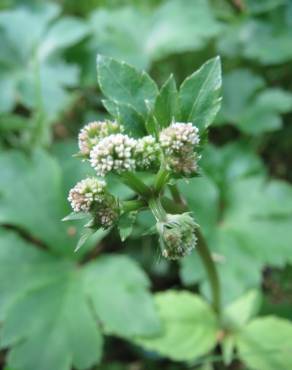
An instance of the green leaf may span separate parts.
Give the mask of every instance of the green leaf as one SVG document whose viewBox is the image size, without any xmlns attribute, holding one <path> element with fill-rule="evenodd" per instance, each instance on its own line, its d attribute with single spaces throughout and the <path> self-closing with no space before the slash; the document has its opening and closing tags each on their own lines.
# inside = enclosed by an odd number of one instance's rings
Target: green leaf
<svg viewBox="0 0 292 370">
<path fill-rule="evenodd" d="M 242 327 L 248 323 L 259 311 L 261 303 L 261 296 L 258 290 L 250 291 L 226 307 L 224 311 L 224 315 L 226 322 L 231 324 L 233 326 L 238 327 Z"/>
<path fill-rule="evenodd" d="M 108 100 L 103 100 L 103 104 L 110 114 L 112 114 L 115 118 L 124 128 L 126 133 L 132 137 L 137 138 L 145 136 L 146 132 L 145 127 L 143 116 L 140 114 L 129 104 L 118 103 L 114 101 Z"/>
<path fill-rule="evenodd" d="M 179 95 L 179 103 L 181 111 L 181 120 L 184 122 L 192 122 L 201 130 L 203 130 L 209 126 L 213 121 L 220 108 L 221 100 L 221 65 L 220 58 L 217 57 L 206 62 L 201 68 L 185 79 L 180 88 Z"/>
<path fill-rule="evenodd" d="M 91 298 L 94 309 L 101 321 L 104 329 L 107 333 L 127 337 L 135 335 L 156 335 L 160 330 L 160 325 L 151 296 L 147 290 L 149 286 L 149 280 L 139 267 L 126 257 L 122 256 L 105 256 L 92 263 L 86 268 L 87 290 Z M 113 299 L 117 303 L 113 304 Z"/>
<path fill-rule="evenodd" d="M 148 350 L 154 351 L 173 360 L 180 361 L 186 361 L 195 359 L 206 354 L 213 349 L 216 344 L 216 333 L 218 329 L 215 316 L 208 304 L 199 297 L 189 292 L 183 292 L 167 291 L 169 292 L 156 294 L 156 301 L 164 329 L 161 335 L 149 338 L 140 337 L 134 340 Z"/>
<path fill-rule="evenodd" d="M 0 312 L 4 321 L 1 333 L 1 347 L 11 347 L 8 357 L 8 364 L 13 368 L 20 368 L 24 370 L 47 370 L 45 369 L 65 370 L 69 369 L 71 364 L 81 369 L 90 367 L 100 360 L 102 343 L 101 333 L 92 314 L 83 286 L 82 272 L 67 260 L 57 259 L 25 242 L 11 232 L 2 231 L 0 235 L 2 248 L 0 257 L 1 273 L 0 291 L 1 295 Z"/>
<path fill-rule="evenodd" d="M 152 298 L 149 292 L 149 280 L 136 264 L 126 257 L 112 255 L 99 258 L 89 264 L 79 265 L 67 259 L 51 255 L 47 252 L 37 248 L 10 231 L 0 229 L 0 308 L 1 330 L 1 348 L 9 348 L 8 365 L 13 368 L 27 370 L 67 370 L 73 367 L 80 369 L 90 368 L 100 360 L 103 342 L 101 328 L 98 323 L 101 322 L 103 331 L 125 337 L 133 335 L 152 335 L 159 332 L 160 326 Z"/>
<path fill-rule="evenodd" d="M 256 370 L 286 370 L 292 368 L 292 353 L 291 349 L 292 337 L 292 323 L 287 320 L 277 318 L 272 316 L 259 318 L 252 321 L 243 329 L 238 336 L 236 342 L 240 359 L 250 368 Z"/>
<path fill-rule="evenodd" d="M 69 213 L 69 204 L 67 200 L 68 189 L 74 185 L 81 171 L 79 166 L 84 166 L 69 155 L 67 159 L 67 165 L 74 163 L 74 173 L 67 177 L 65 171 L 63 176 L 60 166 L 54 158 L 43 151 L 39 150 L 32 153 L 30 157 L 26 156 L 20 152 L 16 151 L 8 151 L 1 154 L 0 165 L 3 168 L 0 180 L 0 223 L 10 224 L 25 230 L 30 235 L 38 240 L 59 254 L 65 254 L 73 257 L 73 251 L 79 238 L 82 228 L 82 223 L 74 222 L 61 222 L 65 215 Z M 96 237 L 96 241 L 104 236 L 104 233 L 100 232 Z M 75 255 L 74 258 L 80 258 L 80 255 Z M 89 244 L 94 245 L 93 240 Z"/>
<path fill-rule="evenodd" d="M 133 228 L 133 226 L 136 220 L 137 212 L 130 212 L 132 213 L 127 213 L 123 215 L 120 217 L 118 227 L 120 235 L 122 242 L 123 242 L 131 235 Z"/>
<path fill-rule="evenodd" d="M 175 119 L 177 111 L 177 92 L 176 83 L 173 75 L 171 75 L 164 84 L 161 89 L 156 99 L 153 113 L 157 121 L 159 126 L 161 129 L 168 126 L 171 122 L 171 121 Z"/>
<path fill-rule="evenodd" d="M 145 117 L 147 113 L 147 103 L 153 105 L 158 92 L 156 85 L 146 72 L 140 72 L 133 67 L 123 62 L 119 62 L 111 58 L 99 55 L 97 56 L 97 62 L 98 83 L 104 95 L 115 102 L 129 105 L 140 114 Z"/>
<path fill-rule="evenodd" d="M 292 220 L 292 188 L 289 184 L 279 180 L 268 181 L 256 156 L 240 145 L 232 145 L 217 149 L 208 146 L 203 156 L 202 166 L 205 170 L 203 178 L 193 179 L 179 185 L 187 200 L 196 220 L 200 225 L 215 259 L 221 280 L 223 299 L 225 303 L 232 301 L 249 290 L 260 287 L 262 276 L 262 271 L 265 266 L 275 266 L 282 267 L 291 260 L 290 243 L 292 236 L 291 224 Z M 210 292 L 207 277 L 198 257 L 195 252 L 181 261 L 182 268 L 181 276 L 185 284 L 189 285 L 199 282 L 202 292 L 210 298 Z"/>
<path fill-rule="evenodd" d="M 79 19 L 72 17 L 63 17 L 56 21 L 50 28 L 43 39 L 40 45 L 38 52 L 40 59 L 46 58 L 51 54 L 55 52 L 59 49 L 66 48 L 76 43 L 86 36 L 89 30 L 87 24 Z"/>
<path fill-rule="evenodd" d="M 55 4 L 46 3 L 36 7 L 24 8 L 18 8 L 8 11 L 2 12 L 0 16 L 1 36 L 3 40 L 3 45 L 0 55 L 0 60 L 4 63 L 4 67 L 1 71 L 2 86 L 7 92 L 5 96 L 0 98 L 3 102 L 3 111 L 12 111 L 15 106 L 20 103 L 27 108 L 42 111 L 47 121 L 50 122 L 55 119 L 60 112 L 64 110 L 73 99 L 74 95 L 68 93 L 66 89 L 77 84 L 79 71 L 77 66 L 69 65 L 57 53 L 65 51 L 68 47 L 84 38 L 88 30 L 87 25 L 82 21 L 69 16 L 60 20 L 56 20 L 61 8 Z M 21 30 L 21 34 L 15 29 L 15 23 Z"/>
<path fill-rule="evenodd" d="M 111 9 L 107 8 L 95 10 L 90 18 L 90 23 L 92 30 L 92 40 L 90 47 L 93 56 L 98 49 L 100 53 L 106 55 L 125 61 L 139 68 L 149 68 L 152 62 L 166 57 L 173 54 L 187 52 L 204 48 L 208 43 L 212 37 L 216 36 L 221 30 L 221 25 L 216 19 L 212 8 L 209 4 L 207 0 L 196 0 L 196 6 L 187 1 L 175 0 L 158 3 L 156 7 L 151 7 L 151 11 L 144 11 L 143 7 L 131 7 L 127 6 Z M 135 26 L 139 23 L 139 27 Z"/>
</svg>

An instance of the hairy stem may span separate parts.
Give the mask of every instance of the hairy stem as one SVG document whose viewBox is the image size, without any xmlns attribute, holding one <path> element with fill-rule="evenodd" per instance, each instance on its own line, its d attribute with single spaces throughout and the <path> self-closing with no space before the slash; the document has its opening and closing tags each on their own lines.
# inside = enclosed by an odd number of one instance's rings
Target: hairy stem
<svg viewBox="0 0 292 370">
<path fill-rule="evenodd" d="M 197 250 L 200 257 L 207 273 L 211 290 L 212 296 L 212 304 L 214 309 L 216 313 L 220 316 L 221 310 L 221 294 L 220 283 L 218 273 L 207 244 L 205 239 L 199 228 L 196 233 L 198 238 Z M 188 208 L 178 189 L 176 185 L 172 185 L 172 189 L 171 191 L 174 201 L 181 204 L 184 204 L 184 211 L 188 211 Z"/>
</svg>

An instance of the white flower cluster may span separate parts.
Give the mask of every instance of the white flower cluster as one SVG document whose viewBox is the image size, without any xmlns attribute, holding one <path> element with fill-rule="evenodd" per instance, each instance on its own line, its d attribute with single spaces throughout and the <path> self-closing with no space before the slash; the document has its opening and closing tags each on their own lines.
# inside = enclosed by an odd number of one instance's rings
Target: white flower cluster
<svg viewBox="0 0 292 370">
<path fill-rule="evenodd" d="M 159 145 L 155 140 L 154 136 L 149 135 L 137 140 L 135 151 L 136 167 L 139 170 L 146 170 L 152 167 L 156 167 L 159 166 L 159 159 L 160 149 Z"/>
<path fill-rule="evenodd" d="M 99 180 L 95 178 L 87 178 L 77 183 L 70 191 L 69 194 L 68 199 L 74 212 L 89 212 L 94 202 L 101 202 L 103 198 L 106 186 L 106 182 L 102 180 Z"/>
<path fill-rule="evenodd" d="M 127 135 L 119 134 L 114 134 L 106 137 L 100 140 L 97 145 L 94 146 L 90 153 L 90 161 L 92 166 L 96 171 L 98 176 L 105 176 L 108 172 L 113 171 L 120 173 L 124 171 L 130 171 L 135 170 L 135 149 L 137 141 Z"/>
<path fill-rule="evenodd" d="M 189 150 L 194 148 L 199 142 L 198 128 L 192 125 L 192 123 L 182 123 L 176 122 L 178 123 L 173 123 L 168 127 L 162 130 L 160 134 L 159 139 L 160 143 L 166 154 L 181 153 Z"/>
<path fill-rule="evenodd" d="M 85 156 L 89 156 L 90 152 L 95 145 L 99 142 L 100 138 L 103 138 L 111 134 L 114 134 L 120 132 L 120 127 L 116 121 L 106 121 L 95 121 L 90 123 L 83 127 L 78 136 L 78 142 L 80 153 Z"/>
<path fill-rule="evenodd" d="M 194 151 L 200 140 L 197 127 L 193 126 L 192 123 L 184 123 L 176 122 L 178 123 L 173 123 L 168 127 L 161 131 L 159 137 L 159 141 L 164 153 L 168 169 L 173 172 L 186 176 L 190 176 L 196 172 L 198 167 L 197 163 L 199 158 L 197 154 Z"/>
</svg>

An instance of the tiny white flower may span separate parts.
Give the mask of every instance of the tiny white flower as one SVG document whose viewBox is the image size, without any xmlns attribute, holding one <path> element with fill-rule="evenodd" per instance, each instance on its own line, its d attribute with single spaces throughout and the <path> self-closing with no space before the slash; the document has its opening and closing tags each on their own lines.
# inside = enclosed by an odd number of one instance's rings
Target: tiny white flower
<svg viewBox="0 0 292 370">
<path fill-rule="evenodd" d="M 120 173 L 127 170 L 135 170 L 136 166 L 134 155 L 136 145 L 137 141 L 127 135 L 121 134 L 119 133 L 110 135 L 100 140 L 93 148 L 90 153 L 90 161 L 92 166 L 96 171 L 99 176 L 105 176 L 108 172 L 113 171 Z"/>
<path fill-rule="evenodd" d="M 137 140 L 137 144 L 136 146 L 135 153 L 137 169 L 141 170 L 145 170 L 150 168 L 152 167 L 156 168 L 159 164 L 160 149 L 159 145 L 155 140 L 154 136 L 149 135 Z"/>
<path fill-rule="evenodd" d="M 159 141 L 162 147 L 166 154 L 171 154 L 179 152 L 189 151 L 195 147 L 199 142 L 198 128 L 190 123 L 184 123 L 176 122 L 178 123 L 173 123 L 168 127 L 164 129 L 160 132 Z"/>
<path fill-rule="evenodd" d="M 68 199 L 74 212 L 89 212 L 93 203 L 95 202 L 99 202 L 102 200 L 106 185 L 105 181 L 94 178 L 87 178 L 77 183 L 70 191 L 69 194 Z"/>
<path fill-rule="evenodd" d="M 82 128 L 78 136 L 78 143 L 80 151 L 83 155 L 88 156 L 91 150 L 98 142 L 102 138 L 112 134 L 120 132 L 121 128 L 116 121 L 111 121 L 107 120 L 105 121 L 95 121 L 88 124 Z"/>
</svg>

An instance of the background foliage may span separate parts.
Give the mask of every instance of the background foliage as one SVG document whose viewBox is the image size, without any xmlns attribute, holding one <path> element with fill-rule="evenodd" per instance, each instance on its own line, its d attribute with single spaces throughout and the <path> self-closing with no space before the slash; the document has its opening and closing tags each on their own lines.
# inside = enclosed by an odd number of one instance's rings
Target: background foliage
<svg viewBox="0 0 292 370">
<path fill-rule="evenodd" d="M 292 342 L 291 288 L 292 192 L 291 182 L 292 114 L 292 3 L 288 0 L 208 0 L 172 0 L 156 1 L 106 0 L 43 2 L 34 1 L 2 0 L 0 4 L 0 169 L 0 321 L 0 362 L 5 370 L 60 370 L 89 368 L 111 370 L 140 369 L 227 369 L 286 370 L 292 367 L 291 349 L 287 344 Z M 94 235 L 78 253 L 72 253 L 82 230 L 77 224 L 59 222 L 69 211 L 66 199 L 69 188 L 92 171 L 71 156 L 77 151 L 76 133 L 89 120 L 106 117 L 96 79 L 96 53 L 124 60 L 141 69 L 146 69 L 161 86 L 172 72 L 178 84 L 208 59 L 220 54 L 223 68 L 223 103 L 215 122 L 209 130 L 209 140 L 201 159 L 202 176 L 179 184 L 212 251 L 219 271 L 229 332 L 221 341 L 222 349 L 208 354 L 221 334 L 213 313 L 207 304 L 209 290 L 205 272 L 195 251 L 178 264 L 160 259 L 156 237 L 142 236 L 155 222 L 147 212 L 138 217 L 130 238 L 122 245 L 116 230 L 108 234 L 101 231 Z M 131 197 L 131 191 L 113 179 L 110 184 L 113 192 L 126 199 Z"/>
</svg>

